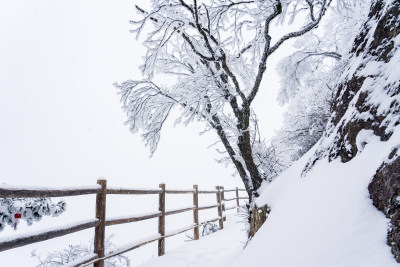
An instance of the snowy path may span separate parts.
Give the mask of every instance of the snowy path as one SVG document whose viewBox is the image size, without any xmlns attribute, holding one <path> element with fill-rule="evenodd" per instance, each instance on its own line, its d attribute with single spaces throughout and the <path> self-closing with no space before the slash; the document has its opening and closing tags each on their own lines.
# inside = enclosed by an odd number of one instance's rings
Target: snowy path
<svg viewBox="0 0 400 267">
<path fill-rule="evenodd" d="M 197 241 L 191 241 L 172 251 L 167 253 L 163 256 L 152 260 L 151 261 L 139 266 L 142 267 L 162 267 L 171 266 L 178 267 L 182 266 L 189 267 L 213 267 L 230 266 L 233 261 L 239 256 L 243 248 L 246 237 L 243 220 L 243 219 L 234 214 L 227 216 L 227 220 L 224 224 L 224 228 L 223 230 L 201 238 Z"/>
</svg>

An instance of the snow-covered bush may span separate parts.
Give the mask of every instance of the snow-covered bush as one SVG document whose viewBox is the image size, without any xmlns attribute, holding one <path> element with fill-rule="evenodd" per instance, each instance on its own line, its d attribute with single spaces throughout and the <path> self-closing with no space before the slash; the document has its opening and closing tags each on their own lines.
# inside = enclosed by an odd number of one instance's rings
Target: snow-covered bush
<svg viewBox="0 0 400 267">
<path fill-rule="evenodd" d="M 255 144 L 253 144 L 254 149 L 253 150 L 253 156 L 254 154 L 256 164 L 261 173 L 263 180 L 270 182 L 279 174 L 289 165 L 286 155 L 287 153 L 286 149 L 282 149 L 281 145 L 274 141 L 273 140 L 268 142 L 264 140 L 257 140 Z"/>
<path fill-rule="evenodd" d="M 201 226 L 200 235 L 202 236 L 206 236 L 216 232 L 220 230 L 218 225 L 212 222 L 206 222 Z M 193 241 L 194 239 L 193 235 L 189 234 L 186 234 L 187 241 Z"/>
<path fill-rule="evenodd" d="M 40 263 L 35 267 L 53 267 L 62 266 L 72 262 L 81 258 L 89 254 L 93 254 L 93 240 L 87 243 L 89 244 L 70 245 L 65 249 L 61 251 L 55 251 L 48 253 L 46 257 L 42 258 L 40 253 L 35 250 L 31 252 L 32 257 L 35 257 Z M 130 267 L 130 260 L 127 256 L 121 255 L 116 256 L 105 260 L 105 267 Z M 111 235 L 105 239 L 105 247 L 108 249 L 116 247 L 111 240 L 115 235 Z"/>
<path fill-rule="evenodd" d="M 52 199 L 48 198 L 5 198 L 0 200 L 0 232 L 4 229 L 6 225 L 13 227 L 14 229 L 18 219 L 28 222 L 26 223 L 31 226 L 34 221 L 40 221 L 43 216 L 58 216 L 66 210 L 66 203 L 62 200 L 56 203 Z"/>
<path fill-rule="evenodd" d="M 220 230 L 218 225 L 212 222 L 206 222 L 202 227 L 201 236 L 204 236 L 209 235 L 216 232 Z"/>
</svg>

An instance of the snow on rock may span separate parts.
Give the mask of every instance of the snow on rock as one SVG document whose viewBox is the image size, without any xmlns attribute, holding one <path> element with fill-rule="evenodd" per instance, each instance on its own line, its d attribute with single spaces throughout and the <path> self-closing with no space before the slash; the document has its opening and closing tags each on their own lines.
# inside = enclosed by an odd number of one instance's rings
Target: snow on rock
<svg viewBox="0 0 400 267">
<path fill-rule="evenodd" d="M 377 139 L 380 137 L 375 136 L 373 131 L 372 130 L 368 130 L 362 129 L 358 134 L 356 138 L 356 144 L 358 152 L 360 152 L 364 149 L 365 145 L 371 142 L 371 140 L 375 138 Z"/>
</svg>

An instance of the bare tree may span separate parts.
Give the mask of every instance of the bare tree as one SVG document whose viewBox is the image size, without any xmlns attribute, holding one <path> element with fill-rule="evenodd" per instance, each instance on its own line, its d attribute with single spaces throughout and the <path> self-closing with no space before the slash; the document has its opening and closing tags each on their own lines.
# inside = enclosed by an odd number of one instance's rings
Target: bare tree
<svg viewBox="0 0 400 267">
<path fill-rule="evenodd" d="M 121 101 L 128 117 L 127 123 L 132 132 L 143 131 L 143 138 L 153 154 L 159 141 L 161 128 L 175 106 L 182 107 L 181 119 L 187 124 L 196 118 L 207 123 L 207 128 L 215 131 L 239 174 L 251 199 L 258 196 L 257 192 L 263 180 L 263 173 L 259 166 L 257 156 L 254 152 L 252 142 L 256 129 L 251 117 L 253 113 L 252 104 L 260 88 L 269 58 L 282 44 L 291 39 L 305 34 L 318 26 L 332 0 L 192 0 L 152 0 L 152 7 L 149 12 L 143 8 L 135 6 L 142 19 L 132 22 L 135 27 L 134 31 L 138 36 L 143 32 L 148 32 L 144 42 L 147 49 L 144 63 L 141 68 L 146 79 L 139 81 L 129 80 L 116 85 L 121 95 Z M 280 26 L 288 15 L 290 20 L 295 20 L 295 16 L 303 12 L 299 29 L 274 38 L 270 34 L 272 26 Z M 174 76 L 172 85 L 165 86 L 158 79 L 165 74 Z"/>
</svg>

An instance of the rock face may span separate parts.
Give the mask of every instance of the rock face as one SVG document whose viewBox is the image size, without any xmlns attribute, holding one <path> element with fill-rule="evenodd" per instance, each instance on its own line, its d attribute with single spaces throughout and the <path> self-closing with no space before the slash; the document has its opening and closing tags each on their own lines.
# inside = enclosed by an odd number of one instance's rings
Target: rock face
<svg viewBox="0 0 400 267">
<path fill-rule="evenodd" d="M 383 163 L 375 175 L 368 188 L 372 199 L 375 206 L 387 216 L 391 221 L 391 226 L 389 230 L 388 229 L 387 244 L 392 247 L 392 252 L 399 263 L 400 261 L 400 158 L 398 149 L 394 149 L 388 159 L 390 163 Z"/>
<path fill-rule="evenodd" d="M 382 141 L 388 140 L 393 132 L 393 128 L 400 123 L 400 80 L 398 68 L 400 58 L 399 54 L 400 14 L 400 2 L 393 0 L 388 3 L 382 0 L 374 0 L 367 21 L 354 41 L 353 48 L 349 55 L 347 68 L 343 73 L 337 91 L 332 110 L 334 111 L 323 138 L 320 147 L 313 158 L 308 164 L 306 171 L 311 167 L 316 160 L 328 156 L 330 160 L 340 157 L 343 163 L 350 160 L 363 148 L 357 142 L 357 137 L 361 130 L 372 130 L 375 135 L 379 136 Z"/>
<path fill-rule="evenodd" d="M 333 109 L 336 113 L 332 120 L 335 125 L 341 123 L 339 127 L 340 136 L 336 143 L 336 149 L 331 150 L 330 158 L 335 158 L 340 156 L 343 162 L 351 160 L 357 153 L 359 149 L 356 144 L 356 139 L 359 132 L 364 129 L 371 130 L 384 141 L 388 140 L 392 132 L 388 127 L 389 121 L 386 120 L 389 113 L 393 114 L 399 112 L 399 102 L 394 99 L 391 109 L 383 113 L 378 113 L 377 108 L 380 103 L 374 103 L 370 101 L 370 90 L 364 90 L 357 94 L 364 86 L 370 80 L 376 80 L 374 76 L 380 73 L 368 73 L 369 70 L 365 71 L 366 67 L 371 66 L 363 62 L 357 68 L 357 72 L 345 82 L 339 85 L 337 92 L 337 97 Z M 353 48 L 351 52 L 358 59 L 368 60 L 368 63 L 375 62 L 380 62 L 389 63 L 394 53 L 398 52 L 398 47 L 394 48 L 394 39 L 400 32 L 399 18 L 400 10 L 400 3 L 394 0 L 389 8 L 385 7 L 384 1 L 376 1 L 372 6 L 368 17 L 369 21 L 365 23 L 361 32 L 354 42 Z M 354 96 L 358 96 L 357 100 L 354 104 L 354 108 L 359 115 L 363 114 L 368 115 L 367 119 L 363 116 L 357 116 L 349 121 L 341 120 L 345 114 Z M 387 95 L 398 94 L 400 88 L 390 84 L 383 82 L 380 86 L 388 86 L 382 89 Z M 376 29 L 370 25 L 376 20 Z M 399 121 L 390 121 L 396 125 L 400 122 Z"/>
<path fill-rule="evenodd" d="M 333 105 L 333 114 L 323 137 L 315 154 L 310 160 L 303 172 L 304 175 L 319 159 L 327 157 L 331 160 L 340 158 L 342 162 L 348 162 L 361 152 L 368 141 L 365 137 L 372 134 L 379 137 L 381 141 L 389 140 L 396 126 L 400 124 L 400 0 L 373 0 L 367 20 L 361 29 L 359 34 L 354 41 L 352 50 L 348 57 L 347 67 L 342 74 L 341 81 L 337 87 L 336 99 Z M 397 261 L 400 262 L 400 155 L 400 140 L 398 140 L 399 147 L 393 150 L 377 171 L 368 188 L 374 205 L 390 219 L 392 224 L 388 232 L 388 245 L 392 247 L 392 251 Z"/>
</svg>

